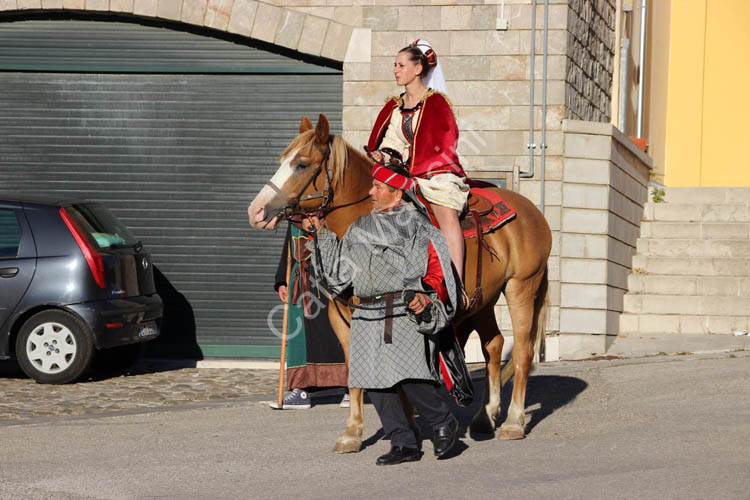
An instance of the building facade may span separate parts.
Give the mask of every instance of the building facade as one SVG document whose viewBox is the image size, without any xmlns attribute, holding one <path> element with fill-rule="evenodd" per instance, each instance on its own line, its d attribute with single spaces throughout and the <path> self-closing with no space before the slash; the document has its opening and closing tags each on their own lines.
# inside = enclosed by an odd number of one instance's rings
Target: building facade
<svg viewBox="0 0 750 500">
<path fill-rule="evenodd" d="M 543 209 L 554 235 L 549 265 L 551 315 L 548 324 L 548 358 L 578 358 L 604 352 L 615 336 L 649 181 L 651 160 L 614 126 L 612 106 L 617 59 L 618 20 L 623 16 L 621 1 L 609 0 L 279 0 L 272 2 L 250 0 L 0 0 L 0 29 L 29 21 L 67 23 L 66 15 L 81 15 L 76 22 L 128 23 L 199 35 L 246 46 L 340 73 L 340 132 L 355 147 L 365 144 L 376 115 L 386 98 L 399 92 L 392 77 L 392 65 L 397 51 L 418 38 L 430 41 L 443 65 L 448 82 L 448 92 L 460 129 L 459 154 L 468 175 L 501 183 L 526 195 Z M 278 339 L 269 333 L 242 338 L 242 328 L 226 324 L 210 339 L 197 330 L 197 345 L 203 355 L 272 356 L 278 352 Z M 249 191 L 236 196 L 249 202 L 266 172 L 239 188 Z M 161 249 L 167 279 L 179 268 L 169 268 L 168 255 L 175 250 L 168 244 Z M 239 298 L 260 311 L 272 308 L 272 296 L 260 302 Z M 512 325 L 502 302 L 498 306 L 503 330 L 509 334 Z M 202 300 L 181 292 L 182 282 L 193 277 L 169 280 L 190 303 Z M 0 67 L 4 74 L 27 74 L 15 63 Z M 233 288 L 217 286 L 216 292 L 230 302 Z M 246 278 L 258 280 L 264 269 L 259 262 Z M 295 88 L 298 95 L 309 90 L 304 78 Z M 163 227 L 148 234 L 155 238 L 166 234 Z M 318 109 L 325 110 L 325 97 L 319 96 Z M 293 133 L 295 117 L 285 125 Z M 238 238 L 256 238 L 256 232 Z M 273 251 L 262 255 L 267 262 Z"/>
</svg>

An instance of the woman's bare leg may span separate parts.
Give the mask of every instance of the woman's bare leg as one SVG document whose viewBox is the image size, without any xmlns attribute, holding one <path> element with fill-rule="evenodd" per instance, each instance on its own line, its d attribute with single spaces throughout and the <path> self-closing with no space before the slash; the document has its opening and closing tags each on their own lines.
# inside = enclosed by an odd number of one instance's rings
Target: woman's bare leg
<svg viewBox="0 0 750 500">
<path fill-rule="evenodd" d="M 439 205 L 431 204 L 431 207 L 439 225 L 446 239 L 451 258 L 461 280 L 463 281 L 464 245 L 463 232 L 459 224 L 458 212 L 454 209 Z"/>
</svg>

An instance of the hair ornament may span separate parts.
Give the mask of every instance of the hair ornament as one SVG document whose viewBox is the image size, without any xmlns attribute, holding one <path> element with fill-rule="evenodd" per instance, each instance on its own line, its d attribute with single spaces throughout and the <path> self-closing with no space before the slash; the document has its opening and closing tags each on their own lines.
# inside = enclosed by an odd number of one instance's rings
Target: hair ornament
<svg viewBox="0 0 750 500">
<path fill-rule="evenodd" d="M 437 65 L 437 56 L 435 52 L 431 46 L 427 43 L 419 43 L 422 42 L 419 38 L 410 44 L 411 47 L 419 48 L 419 49 L 425 56 L 431 69 Z"/>
</svg>

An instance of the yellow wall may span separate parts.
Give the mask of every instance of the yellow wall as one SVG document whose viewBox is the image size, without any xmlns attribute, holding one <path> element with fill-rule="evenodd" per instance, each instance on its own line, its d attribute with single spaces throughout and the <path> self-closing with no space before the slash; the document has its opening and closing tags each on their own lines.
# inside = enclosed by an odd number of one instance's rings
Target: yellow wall
<svg viewBox="0 0 750 500">
<path fill-rule="evenodd" d="M 747 95 L 748 81 L 750 77 L 750 2 L 746 0 L 676 0 L 672 2 L 665 149 L 665 184 L 675 186 L 750 186 L 750 162 L 747 158 L 750 141 L 747 131 L 747 119 L 750 115 L 750 101 Z"/>
<path fill-rule="evenodd" d="M 644 80 L 645 84 L 644 101 L 644 119 L 643 134 L 648 140 L 648 153 L 653 160 L 653 168 L 652 173 L 654 180 L 663 183 L 665 178 L 664 173 L 666 130 L 669 72 L 669 45 L 671 4 L 681 0 L 660 0 L 648 2 L 648 10 L 646 59 Z M 635 136 L 635 128 L 631 134 Z"/>
</svg>

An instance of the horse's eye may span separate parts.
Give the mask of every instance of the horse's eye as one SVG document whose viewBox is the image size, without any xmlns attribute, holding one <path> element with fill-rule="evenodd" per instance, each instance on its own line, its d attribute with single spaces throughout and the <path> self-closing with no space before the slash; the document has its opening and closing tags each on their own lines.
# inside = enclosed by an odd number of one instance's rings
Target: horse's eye
<svg viewBox="0 0 750 500">
<path fill-rule="evenodd" d="M 295 168 L 300 169 L 304 169 L 308 167 L 308 165 L 307 164 L 302 162 L 298 162 L 295 167 Z"/>
</svg>

